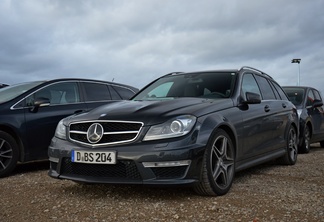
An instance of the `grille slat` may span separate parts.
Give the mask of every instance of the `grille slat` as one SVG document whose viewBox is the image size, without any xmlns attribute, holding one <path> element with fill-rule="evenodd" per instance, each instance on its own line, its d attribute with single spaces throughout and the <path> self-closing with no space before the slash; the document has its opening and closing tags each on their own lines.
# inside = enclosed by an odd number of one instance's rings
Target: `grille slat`
<svg viewBox="0 0 324 222">
<path fill-rule="evenodd" d="M 71 123 L 69 127 L 69 136 L 72 141 L 82 144 L 86 145 L 90 145 L 94 147 L 97 146 L 101 146 L 115 144 L 130 142 L 134 141 L 137 137 L 144 123 L 139 122 L 117 121 L 96 121 L 90 122 L 81 122 Z M 104 131 L 102 138 L 98 142 L 94 143 L 89 143 L 87 136 L 87 132 L 90 127 L 93 123 L 97 123 L 101 125 Z"/>
<path fill-rule="evenodd" d="M 177 167 L 155 167 L 151 168 L 151 169 L 156 176 L 157 179 L 169 179 L 180 178 L 184 176 L 186 172 L 188 167 L 186 166 L 181 166 Z"/>
<path fill-rule="evenodd" d="M 118 161 L 117 164 L 112 165 L 104 164 L 91 164 L 75 163 L 71 162 L 71 158 L 64 158 L 62 161 L 61 170 L 60 174 L 68 176 L 71 175 L 75 175 L 87 177 L 111 178 L 125 178 L 137 180 L 141 180 L 141 177 L 139 173 L 135 163 L 132 161 Z"/>
</svg>

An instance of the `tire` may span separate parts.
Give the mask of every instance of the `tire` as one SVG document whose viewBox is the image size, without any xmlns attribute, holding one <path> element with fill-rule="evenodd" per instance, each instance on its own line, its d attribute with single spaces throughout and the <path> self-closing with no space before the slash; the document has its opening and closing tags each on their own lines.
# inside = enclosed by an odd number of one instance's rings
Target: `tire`
<svg viewBox="0 0 324 222">
<path fill-rule="evenodd" d="M 302 153 L 309 153 L 310 149 L 310 130 L 309 126 L 305 125 L 304 132 L 303 140 L 301 146 L 299 148 L 299 152 Z"/>
<path fill-rule="evenodd" d="M 320 141 L 320 147 L 322 147 L 323 149 L 324 145 L 324 141 Z"/>
<path fill-rule="evenodd" d="M 201 178 L 198 184 L 196 184 L 194 188 L 195 192 L 200 195 L 209 196 L 218 196 L 223 195 L 227 193 L 231 187 L 234 178 L 235 170 L 235 153 L 233 144 L 231 139 L 227 133 L 223 130 L 217 129 L 207 146 L 204 154 L 201 172 Z"/>
<path fill-rule="evenodd" d="M 6 132 L 0 131 L 0 178 L 3 177 L 7 176 L 13 171 L 17 164 L 19 156 L 19 151 L 18 146 L 14 138 Z"/>
<path fill-rule="evenodd" d="M 279 159 L 279 163 L 280 163 L 284 165 L 294 165 L 297 161 L 298 149 L 297 140 L 297 136 L 296 129 L 292 126 L 290 126 L 287 136 L 286 141 L 287 144 L 286 151 L 285 155 Z"/>
</svg>

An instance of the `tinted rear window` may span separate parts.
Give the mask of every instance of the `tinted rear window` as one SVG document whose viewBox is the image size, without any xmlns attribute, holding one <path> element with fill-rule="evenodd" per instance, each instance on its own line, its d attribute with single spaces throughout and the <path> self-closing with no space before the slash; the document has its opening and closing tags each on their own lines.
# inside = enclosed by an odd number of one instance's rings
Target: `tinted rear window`
<svg viewBox="0 0 324 222">
<path fill-rule="evenodd" d="M 106 84 L 94 83 L 84 83 L 86 94 L 86 101 L 98 101 L 111 100 L 110 91 L 109 93 L 108 87 Z"/>
</svg>

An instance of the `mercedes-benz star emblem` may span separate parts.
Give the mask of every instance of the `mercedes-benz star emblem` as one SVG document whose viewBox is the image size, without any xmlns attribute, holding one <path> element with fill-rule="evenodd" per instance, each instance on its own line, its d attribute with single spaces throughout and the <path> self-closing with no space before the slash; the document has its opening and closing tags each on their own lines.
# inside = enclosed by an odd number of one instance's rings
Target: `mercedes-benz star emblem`
<svg viewBox="0 0 324 222">
<path fill-rule="evenodd" d="M 87 132 L 87 138 L 90 143 L 95 143 L 99 142 L 102 137 L 104 133 L 104 131 L 102 125 L 98 123 L 93 123 L 89 128 Z"/>
</svg>

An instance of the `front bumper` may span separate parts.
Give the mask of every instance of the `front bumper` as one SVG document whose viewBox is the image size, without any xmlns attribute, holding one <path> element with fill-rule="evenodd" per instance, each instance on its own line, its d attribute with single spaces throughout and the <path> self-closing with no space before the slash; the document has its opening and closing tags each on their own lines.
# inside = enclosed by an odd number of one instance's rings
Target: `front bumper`
<svg viewBox="0 0 324 222">
<path fill-rule="evenodd" d="M 118 146 L 102 148 L 86 148 L 57 138 L 53 138 L 48 150 L 50 165 L 49 176 L 59 179 L 67 179 L 81 182 L 92 183 L 129 184 L 148 184 L 165 185 L 188 184 L 193 184 L 199 181 L 202 161 L 205 149 L 205 145 L 194 144 L 182 146 L 180 141 L 174 141 L 162 143 L 147 142 Z M 71 161 L 71 150 L 98 151 L 116 151 L 117 159 L 117 164 L 99 164 L 77 163 Z"/>
</svg>

